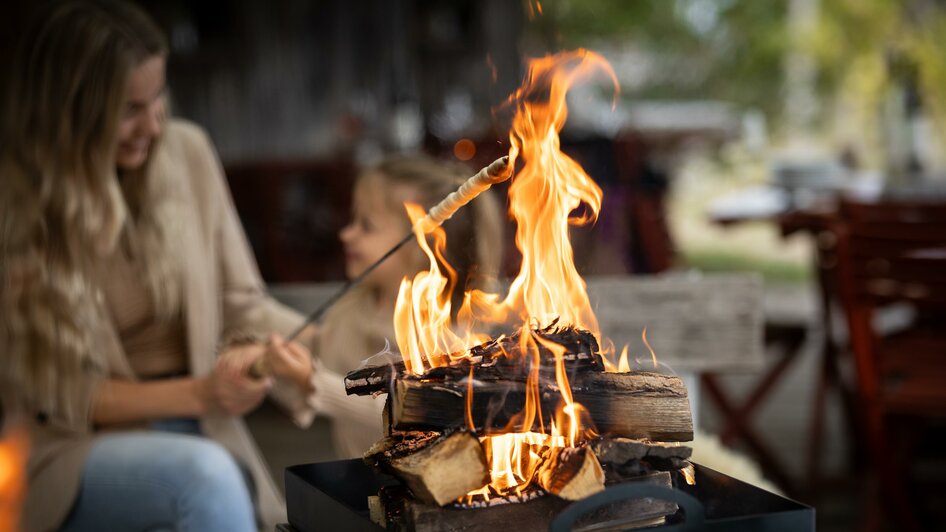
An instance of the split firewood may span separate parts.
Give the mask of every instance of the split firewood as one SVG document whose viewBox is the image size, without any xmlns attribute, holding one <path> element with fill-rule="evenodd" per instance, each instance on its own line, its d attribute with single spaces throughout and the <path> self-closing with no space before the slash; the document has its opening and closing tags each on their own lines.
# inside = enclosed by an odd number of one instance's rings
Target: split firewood
<svg viewBox="0 0 946 532">
<path fill-rule="evenodd" d="M 574 399 L 586 409 L 600 434 L 629 438 L 643 438 L 660 441 L 692 441 L 692 419 L 686 389 L 679 377 L 644 372 L 624 373 L 606 373 L 593 371 L 580 373 L 570 381 Z M 465 425 L 467 382 L 441 381 L 409 377 L 396 380 L 389 420 L 395 430 L 439 430 Z M 511 381 L 476 382 L 471 403 L 471 418 L 478 432 L 484 433 L 503 428 L 524 409 L 526 398 L 526 383 Z M 550 424 L 552 416 L 562 400 L 561 394 L 553 380 L 541 386 L 539 396 L 546 425 Z"/>
<path fill-rule="evenodd" d="M 693 449 L 681 442 L 655 442 L 622 438 L 602 437 L 594 440 L 590 443 L 604 471 L 608 483 L 623 482 L 654 471 L 675 471 L 687 466 Z"/>
<path fill-rule="evenodd" d="M 604 437 L 593 440 L 590 444 L 601 464 L 622 465 L 632 461 L 648 458 L 665 460 L 672 459 L 687 460 L 692 454 L 692 448 L 680 442 L 660 442 L 638 439 Z"/>
<path fill-rule="evenodd" d="M 368 501 L 369 517 L 372 522 L 383 528 L 387 528 L 387 520 L 385 515 L 383 503 L 382 502 L 380 496 L 368 496 Z"/>
<path fill-rule="evenodd" d="M 392 460 L 422 449 L 431 443 L 443 438 L 443 434 L 436 431 L 421 431 L 394 431 L 375 443 L 364 453 L 363 460 L 367 465 L 384 472 L 385 465 Z"/>
<path fill-rule="evenodd" d="M 554 447 L 550 449 L 543 463 L 536 473 L 536 479 L 538 483 L 545 491 L 567 500 L 580 500 L 604 489 L 605 475 L 594 453 L 590 447 L 584 446 L 579 448 L 567 447 Z"/>
<path fill-rule="evenodd" d="M 365 462 L 393 475 L 403 482 L 418 500 L 431 504 L 445 505 L 475 489 L 482 487 L 489 482 L 489 473 L 484 452 L 479 440 L 468 431 L 461 430 L 446 434 L 431 432 L 393 433 L 375 444 L 365 455 Z"/>
</svg>

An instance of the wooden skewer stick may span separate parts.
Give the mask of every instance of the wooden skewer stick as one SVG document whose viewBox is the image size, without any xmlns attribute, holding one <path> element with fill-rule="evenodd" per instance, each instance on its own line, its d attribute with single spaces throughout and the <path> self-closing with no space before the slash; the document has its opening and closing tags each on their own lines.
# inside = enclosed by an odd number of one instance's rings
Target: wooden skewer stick
<svg viewBox="0 0 946 532">
<path fill-rule="evenodd" d="M 508 167 L 508 156 L 503 156 L 482 169 L 475 175 L 469 178 L 455 191 L 450 194 L 443 200 L 429 210 L 425 218 L 421 222 L 423 227 L 429 227 L 428 232 L 450 218 L 460 207 L 464 206 L 493 185 L 504 181 L 510 178 L 512 173 Z"/>
<path fill-rule="evenodd" d="M 482 169 L 476 174 L 467 179 L 457 190 L 451 193 L 428 211 L 425 217 L 416 222 L 427 234 L 450 218 L 461 208 L 493 185 L 511 178 L 512 172 L 508 165 L 509 156 L 503 156 Z M 303 323 L 286 338 L 287 343 L 293 340 L 309 325 L 319 320 L 325 312 L 355 286 L 359 284 L 379 266 L 406 244 L 416 238 L 413 229 L 400 241 L 356 277 L 348 281 L 337 291 L 310 314 Z M 249 368 L 250 376 L 259 377 L 267 374 L 261 357 Z"/>
</svg>

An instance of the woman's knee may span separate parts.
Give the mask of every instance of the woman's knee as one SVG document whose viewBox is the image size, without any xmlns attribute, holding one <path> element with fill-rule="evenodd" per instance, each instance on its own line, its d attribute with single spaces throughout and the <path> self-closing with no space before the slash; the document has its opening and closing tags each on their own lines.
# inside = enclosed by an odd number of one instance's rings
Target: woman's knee
<svg viewBox="0 0 946 532">
<path fill-rule="evenodd" d="M 225 487 L 235 485 L 244 486 L 244 481 L 239 467 L 233 456 L 220 444 L 208 439 L 200 438 L 190 438 L 180 455 L 176 467 L 179 477 L 187 480 L 188 487 L 214 489 L 221 486 Z"/>
<path fill-rule="evenodd" d="M 158 433 L 126 433 L 106 436 L 100 439 L 88 457 L 80 496 L 67 529 L 90 530 L 100 528 L 98 524 L 112 522 L 117 528 L 140 529 L 170 525 L 179 530 L 250 530 L 254 528 L 251 498 L 237 463 L 224 447 L 206 438 Z"/>
<path fill-rule="evenodd" d="M 238 464 L 231 454 L 219 443 L 203 437 L 164 433 L 132 433 L 103 438 L 93 451 L 90 462 L 95 463 L 91 470 L 99 470 L 110 476 L 133 471 L 132 475 L 158 485 L 164 485 L 176 492 L 183 490 L 210 489 L 220 486 L 245 489 L 245 483 Z"/>
<path fill-rule="evenodd" d="M 188 451 L 182 459 L 180 477 L 182 481 L 181 490 L 178 496 L 178 505 L 180 513 L 180 528 L 187 530 L 201 530 L 211 526 L 229 530 L 253 529 L 253 505 L 250 493 L 237 462 L 229 452 L 219 444 L 210 440 L 193 438 Z"/>
</svg>

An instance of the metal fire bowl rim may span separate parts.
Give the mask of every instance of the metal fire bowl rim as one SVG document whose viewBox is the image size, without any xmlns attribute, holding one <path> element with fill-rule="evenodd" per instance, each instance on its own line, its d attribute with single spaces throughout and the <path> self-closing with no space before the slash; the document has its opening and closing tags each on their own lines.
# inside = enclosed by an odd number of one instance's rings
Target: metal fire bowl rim
<svg viewBox="0 0 946 532">
<path fill-rule="evenodd" d="M 376 531 L 382 529 L 370 521 L 366 497 L 377 494 L 382 486 L 398 484 L 398 479 L 376 472 L 360 460 L 352 459 L 296 465 L 285 469 L 285 485 L 289 523 L 300 532 L 331 529 Z M 701 465 L 694 462 L 696 484 L 691 486 L 683 482 L 675 482 L 677 489 L 697 499 L 704 508 L 704 530 L 760 531 L 765 530 L 814 530 L 815 511 L 812 507 L 762 489 Z"/>
</svg>

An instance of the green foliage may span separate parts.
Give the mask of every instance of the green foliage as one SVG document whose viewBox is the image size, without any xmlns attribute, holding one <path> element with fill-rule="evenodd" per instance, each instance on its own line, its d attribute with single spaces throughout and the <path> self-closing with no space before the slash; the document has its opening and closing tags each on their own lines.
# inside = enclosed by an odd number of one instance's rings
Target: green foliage
<svg viewBox="0 0 946 532">
<path fill-rule="evenodd" d="M 885 92 L 894 86 L 913 86 L 919 91 L 924 107 L 929 111 L 940 131 L 940 136 L 946 140 L 946 47 L 943 40 L 946 29 L 946 9 L 942 2 L 927 2 L 900 0 L 837 0 L 822 2 L 818 26 L 808 43 L 819 64 L 821 89 L 827 96 L 845 92 L 840 97 L 851 95 L 862 98 L 879 116 Z"/>
<path fill-rule="evenodd" d="M 544 37 L 547 49 L 597 46 L 618 42 L 650 54 L 660 62 L 659 72 L 636 92 L 624 95 L 631 98 L 693 98 L 718 99 L 763 109 L 777 119 L 782 102 L 781 93 L 785 55 L 792 46 L 806 47 L 815 57 L 819 70 L 818 87 L 825 98 L 835 98 L 845 86 L 868 107 L 879 107 L 885 87 L 908 80 L 915 81 L 938 124 L 946 131 L 946 6 L 943 2 L 915 0 L 821 0 L 818 4 L 818 22 L 801 43 L 793 44 L 788 33 L 786 0 L 544 0 L 542 15 L 533 17 L 528 29 Z"/>
<path fill-rule="evenodd" d="M 638 0 L 630 1 L 600 0 L 547 0 L 544 4 L 544 16 L 535 18 L 531 24 L 541 33 L 551 35 L 552 45 L 568 48 L 579 46 L 594 47 L 605 42 L 618 42 L 650 54 L 660 62 L 659 73 L 636 93 L 625 95 L 632 98 L 651 97 L 669 99 L 717 99 L 778 112 L 783 56 L 788 41 L 785 29 L 785 0 Z"/>
<path fill-rule="evenodd" d="M 693 268 L 706 272 L 757 272 L 767 281 L 783 283 L 801 283 L 810 281 L 812 277 L 811 267 L 788 260 L 766 259 L 740 252 L 707 247 L 705 248 L 688 249 L 682 251 L 682 264 L 689 268 Z"/>
</svg>

